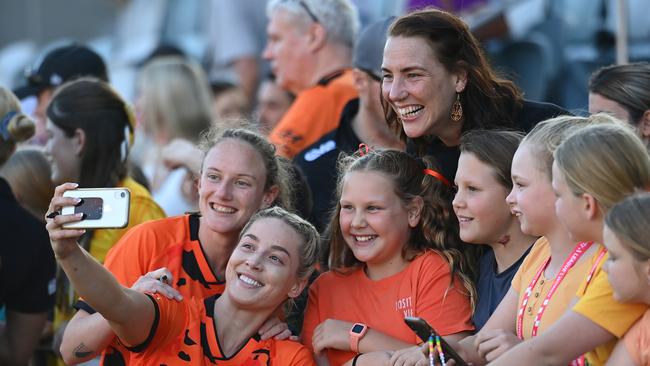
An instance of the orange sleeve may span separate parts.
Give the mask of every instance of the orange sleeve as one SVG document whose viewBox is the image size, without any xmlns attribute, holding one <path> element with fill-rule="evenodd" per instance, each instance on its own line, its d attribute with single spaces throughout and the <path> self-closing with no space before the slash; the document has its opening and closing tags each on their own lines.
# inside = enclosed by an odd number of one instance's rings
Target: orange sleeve
<svg viewBox="0 0 650 366">
<path fill-rule="evenodd" d="M 633 361 L 638 365 L 646 365 L 650 364 L 650 310 L 625 334 L 623 340 L 625 347 Z"/>
<path fill-rule="evenodd" d="M 415 308 L 418 316 L 424 318 L 440 335 L 447 335 L 474 329 L 471 320 L 472 313 L 469 295 L 459 278 L 455 278 L 452 286 L 451 281 L 451 276 L 449 264 L 438 253 L 426 257 L 421 267 L 427 269 L 416 274 L 421 277 L 417 280 L 418 292 Z"/>
<path fill-rule="evenodd" d="M 305 346 L 313 353 L 312 339 L 314 330 L 320 324 L 320 317 L 318 305 L 318 296 L 320 287 L 318 279 L 316 279 L 309 288 L 308 295 L 308 302 L 304 314 L 303 325 L 301 335 L 301 343 Z"/>
<path fill-rule="evenodd" d="M 149 336 L 142 344 L 134 347 L 127 347 L 132 352 L 140 354 L 136 357 L 142 357 L 146 359 L 147 356 L 173 341 L 181 335 L 186 327 L 190 313 L 187 303 L 172 300 L 158 294 L 147 294 L 153 302 L 155 309 L 155 315 Z"/>
<path fill-rule="evenodd" d="M 131 286 L 143 275 L 149 272 L 148 264 L 144 259 L 151 258 L 154 254 L 154 247 L 156 241 L 155 234 L 147 225 L 140 225 L 127 232 L 109 252 L 104 265 L 116 278 L 121 284 L 127 287 Z"/>
</svg>

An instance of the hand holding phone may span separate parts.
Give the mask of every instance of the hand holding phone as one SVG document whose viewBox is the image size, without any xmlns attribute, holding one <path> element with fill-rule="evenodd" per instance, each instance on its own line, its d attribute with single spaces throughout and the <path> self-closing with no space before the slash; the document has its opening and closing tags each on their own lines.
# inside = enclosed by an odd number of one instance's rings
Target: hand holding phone
<svg viewBox="0 0 650 366">
<path fill-rule="evenodd" d="M 407 325 L 414 331 L 423 342 L 427 342 L 430 336 L 435 336 L 439 334 L 423 319 L 418 317 L 405 317 L 404 320 Z M 457 366 L 469 366 L 448 343 L 444 341 L 443 337 L 440 337 L 441 346 L 446 358 L 455 360 Z"/>
<path fill-rule="evenodd" d="M 66 215 L 81 213 L 85 214 L 83 220 L 62 225 L 65 228 L 83 229 L 88 228 L 125 228 L 128 224 L 129 216 L 130 192 L 125 188 L 98 188 L 92 189 L 85 188 L 81 189 L 68 190 L 63 193 L 63 197 L 71 197 L 80 198 L 81 202 L 75 206 L 66 206 L 62 208 L 61 214 Z"/>
</svg>

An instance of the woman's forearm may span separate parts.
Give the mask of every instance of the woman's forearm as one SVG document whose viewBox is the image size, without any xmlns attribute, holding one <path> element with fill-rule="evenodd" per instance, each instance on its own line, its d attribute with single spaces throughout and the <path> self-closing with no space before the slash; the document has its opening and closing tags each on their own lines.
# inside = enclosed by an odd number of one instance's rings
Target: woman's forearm
<svg viewBox="0 0 650 366">
<path fill-rule="evenodd" d="M 62 258 L 57 259 L 77 292 L 84 300 L 106 319 L 119 337 L 128 345 L 136 345 L 145 340 L 150 332 L 154 317 L 154 306 L 150 299 L 144 294 L 122 287 L 109 271 L 82 249 L 79 248 Z"/>
<path fill-rule="evenodd" d="M 106 269 L 83 249 L 79 248 L 79 250 L 74 251 L 62 259 L 57 257 L 57 259 L 73 286 L 76 292 L 91 306 L 108 320 L 118 323 L 124 323 L 129 317 L 130 303 L 132 297 L 127 295 L 126 291 Z"/>
</svg>

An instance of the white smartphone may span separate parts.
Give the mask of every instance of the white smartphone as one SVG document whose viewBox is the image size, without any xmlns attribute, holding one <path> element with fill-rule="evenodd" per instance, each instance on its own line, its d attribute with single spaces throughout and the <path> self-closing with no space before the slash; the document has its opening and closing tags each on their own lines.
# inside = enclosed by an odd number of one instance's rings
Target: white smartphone
<svg viewBox="0 0 650 366">
<path fill-rule="evenodd" d="M 63 196 L 81 198 L 83 202 L 76 206 L 66 206 L 62 208 L 62 214 L 66 215 L 79 213 L 83 213 L 87 216 L 81 221 L 62 225 L 65 228 L 123 228 L 128 225 L 129 217 L 130 193 L 128 189 L 124 188 L 81 188 L 64 192 Z"/>
</svg>

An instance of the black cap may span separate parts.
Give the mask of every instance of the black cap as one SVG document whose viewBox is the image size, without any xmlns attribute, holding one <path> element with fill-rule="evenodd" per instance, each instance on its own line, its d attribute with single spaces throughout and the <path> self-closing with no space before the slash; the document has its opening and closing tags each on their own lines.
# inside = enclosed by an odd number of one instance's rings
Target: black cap
<svg viewBox="0 0 650 366">
<path fill-rule="evenodd" d="M 90 76 L 108 82 L 107 68 L 102 58 L 95 52 L 89 48 L 83 45 L 77 43 L 61 47 L 54 49 L 47 54 L 37 68 L 26 70 L 25 75 L 27 82 L 25 86 L 21 87 L 14 91 L 20 100 L 31 95 L 36 95 L 45 88 L 58 86 L 68 81 L 81 77 Z"/>
<path fill-rule="evenodd" d="M 392 16 L 370 24 L 361 31 L 354 48 L 353 55 L 353 66 L 370 74 L 377 79 L 381 79 L 382 73 L 381 69 L 384 47 L 386 42 L 388 29 L 396 17 Z"/>
</svg>

